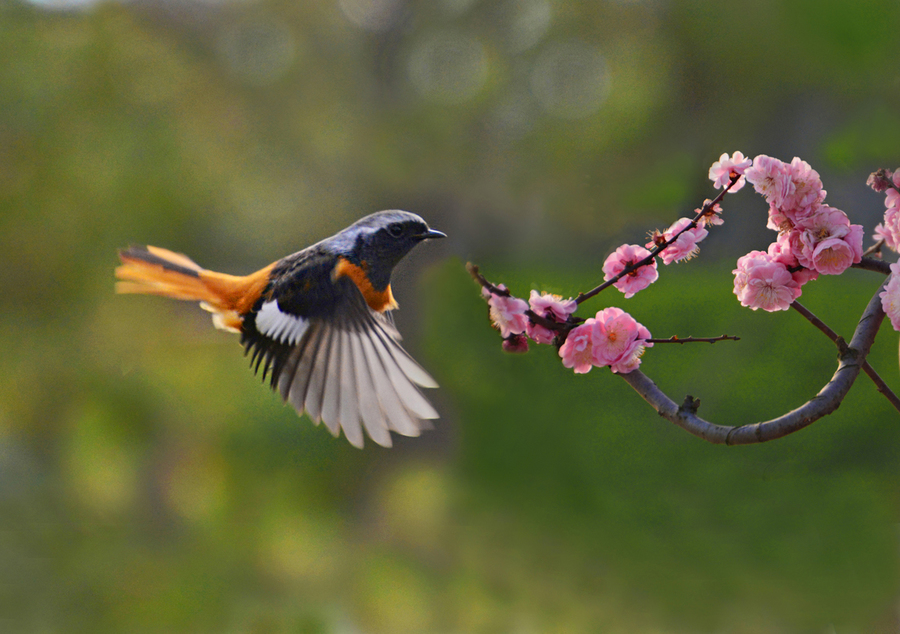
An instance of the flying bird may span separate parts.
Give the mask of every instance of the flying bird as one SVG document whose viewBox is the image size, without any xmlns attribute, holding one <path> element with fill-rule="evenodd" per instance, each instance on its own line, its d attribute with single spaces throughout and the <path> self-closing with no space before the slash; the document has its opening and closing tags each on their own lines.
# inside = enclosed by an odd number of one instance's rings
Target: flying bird
<svg viewBox="0 0 900 634">
<path fill-rule="evenodd" d="M 245 355 L 250 355 L 252 367 L 300 414 L 305 412 L 317 424 L 321 421 L 336 438 L 341 430 L 352 445 L 362 448 L 364 440 L 363 430 L 376 444 L 391 447 L 391 431 L 405 436 L 417 436 L 439 416 L 419 388 L 437 388 L 436 382 L 403 348 L 389 311 L 398 308 L 390 287 L 391 271 L 406 254 L 422 241 L 445 237 L 444 233 L 430 228 L 420 216 L 406 211 L 391 210 L 372 213 L 334 235 L 245 276 L 234 276 L 203 269 L 185 255 L 152 246 L 134 246 L 118 251 L 122 264 L 116 268 L 117 292 L 158 295 L 197 302 L 211 313 L 215 327 L 240 334 Z"/>
</svg>

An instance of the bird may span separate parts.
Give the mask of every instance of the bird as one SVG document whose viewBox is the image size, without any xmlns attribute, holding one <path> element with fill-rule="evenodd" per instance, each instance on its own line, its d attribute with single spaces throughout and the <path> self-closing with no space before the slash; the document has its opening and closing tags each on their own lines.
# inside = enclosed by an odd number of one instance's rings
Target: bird
<svg viewBox="0 0 900 634">
<path fill-rule="evenodd" d="M 353 446 L 363 448 L 365 434 L 380 446 L 392 446 L 391 431 L 404 436 L 419 436 L 422 430 L 432 428 L 439 415 L 420 389 L 438 387 L 434 379 L 404 350 L 390 312 L 398 307 L 389 284 L 393 268 L 417 245 L 423 241 L 447 237 L 444 233 L 430 228 L 420 216 L 403 210 L 386 210 L 370 214 L 332 236 L 274 262 L 247 276 L 235 276 L 203 269 L 187 256 L 160 247 L 133 245 L 117 252 L 121 263 L 115 270 L 117 293 L 158 295 L 181 300 L 199 301 L 219 329 L 239 333 L 241 343 L 255 373 L 262 371 L 262 379 L 301 415 L 305 412 L 317 426 L 321 421 L 335 438 L 342 432 Z"/>
</svg>

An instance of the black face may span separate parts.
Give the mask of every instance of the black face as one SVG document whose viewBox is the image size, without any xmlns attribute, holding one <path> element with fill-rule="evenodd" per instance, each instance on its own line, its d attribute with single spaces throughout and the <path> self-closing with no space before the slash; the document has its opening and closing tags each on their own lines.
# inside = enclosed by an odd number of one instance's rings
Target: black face
<svg viewBox="0 0 900 634">
<path fill-rule="evenodd" d="M 400 221 L 389 224 L 385 229 L 381 230 L 385 232 L 392 238 L 398 241 L 411 238 L 416 241 L 426 238 L 429 231 L 428 227 L 422 222 L 412 220 L 408 221 Z"/>
<path fill-rule="evenodd" d="M 355 251 L 358 259 L 369 267 L 369 277 L 376 289 L 383 289 L 389 282 L 391 272 L 396 264 L 413 248 L 423 240 L 444 237 L 443 233 L 429 229 L 426 223 L 417 215 L 406 212 L 394 211 L 390 212 L 380 212 L 365 219 L 358 224 L 365 223 L 378 228 L 370 233 L 364 233 L 358 237 Z"/>
</svg>

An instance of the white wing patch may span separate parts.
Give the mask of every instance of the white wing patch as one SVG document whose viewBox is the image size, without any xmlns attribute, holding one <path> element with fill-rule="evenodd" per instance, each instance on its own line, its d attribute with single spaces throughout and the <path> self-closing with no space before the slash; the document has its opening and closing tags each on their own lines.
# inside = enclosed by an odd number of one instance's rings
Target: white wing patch
<svg viewBox="0 0 900 634">
<path fill-rule="evenodd" d="M 263 303 L 256 315 L 255 321 L 257 330 L 262 334 L 278 342 L 293 345 L 299 342 L 309 327 L 309 321 L 305 319 L 282 312 L 279 308 L 276 299 Z"/>
<path fill-rule="evenodd" d="M 391 431 L 407 436 L 418 436 L 422 429 L 432 428 L 431 420 L 439 415 L 421 393 L 418 387 L 436 387 L 435 381 L 405 352 L 380 320 L 372 319 L 364 328 L 346 328 L 316 320 L 307 334 L 307 339 L 295 348 L 277 386 L 281 394 L 299 413 L 306 412 L 315 423 L 322 423 L 337 437 L 342 429 L 351 445 L 362 448 L 364 432 L 378 444 L 387 447 L 391 446 Z"/>
</svg>

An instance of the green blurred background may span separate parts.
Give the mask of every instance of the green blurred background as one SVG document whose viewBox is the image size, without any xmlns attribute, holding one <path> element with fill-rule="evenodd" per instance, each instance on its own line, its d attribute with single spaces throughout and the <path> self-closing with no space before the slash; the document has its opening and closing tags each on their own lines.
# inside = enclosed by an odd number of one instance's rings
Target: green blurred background
<svg viewBox="0 0 900 634">
<path fill-rule="evenodd" d="M 723 151 L 805 158 L 821 173 L 830 201 L 872 232 L 884 202 L 863 184 L 871 170 L 900 165 L 900 76 L 896 53 L 900 6 L 894 0 L 757 2 L 489 0 L 150 0 L 128 3 L 0 0 L 0 443 L 0 629 L 4 632 L 388 632 L 896 632 L 900 626 L 898 553 L 900 420 L 863 376 L 837 413 L 790 438 L 760 446 L 729 448 L 708 445 L 666 423 L 606 369 L 575 377 L 547 346 L 523 356 L 505 356 L 463 262 L 475 260 L 490 278 L 525 296 L 533 286 L 568 296 L 597 284 L 606 253 L 678 218 L 713 194 L 705 172 Z M 253 377 L 234 336 L 215 331 L 196 305 L 112 294 L 115 249 L 133 242 L 156 244 L 189 254 L 205 267 L 248 273 L 381 207 L 416 211 L 451 238 L 419 248 L 397 271 L 398 320 L 407 346 L 442 383 L 434 398 L 442 417 L 433 433 L 360 452 L 297 416 Z M 739 334 L 737 344 L 655 347 L 642 367 L 678 401 L 687 392 L 702 399 L 701 415 L 727 425 L 765 420 L 803 403 L 835 370 L 835 348 L 794 313 L 760 314 L 739 308 L 730 289 L 735 258 L 770 241 L 762 199 L 747 190 L 726 200 L 725 225 L 712 231 L 699 260 L 663 270 L 660 283 L 631 300 L 607 292 L 583 307 L 585 317 L 608 305 L 621 305 L 658 336 Z M 802 301 L 846 337 L 881 279 L 852 271 L 807 285 Z M 870 360 L 897 388 L 897 335 L 885 327 Z"/>
</svg>

